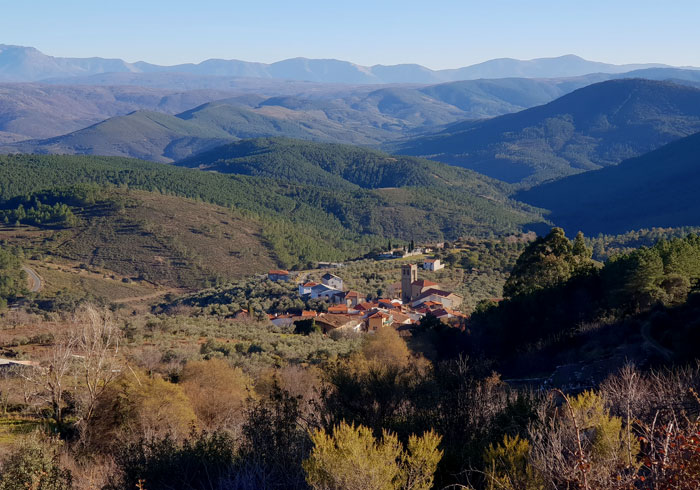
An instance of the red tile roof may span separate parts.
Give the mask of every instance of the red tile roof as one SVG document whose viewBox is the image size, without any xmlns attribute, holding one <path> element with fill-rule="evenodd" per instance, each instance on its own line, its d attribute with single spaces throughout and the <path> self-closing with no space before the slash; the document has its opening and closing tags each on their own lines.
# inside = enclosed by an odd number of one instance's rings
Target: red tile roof
<svg viewBox="0 0 700 490">
<path fill-rule="evenodd" d="M 425 279 L 424 279 L 420 279 L 413 282 L 412 285 L 417 285 L 423 287 L 436 286 L 439 284 Z"/>
<path fill-rule="evenodd" d="M 345 305 L 335 305 L 337 306 L 332 306 L 328 308 L 328 313 L 339 314 L 347 314 L 348 312 L 348 307 Z"/>
<path fill-rule="evenodd" d="M 368 317 L 369 318 L 375 318 L 380 317 L 384 319 L 390 318 L 389 317 L 389 315 L 379 311 L 376 312 Z"/>
<path fill-rule="evenodd" d="M 268 275 L 289 275 L 289 272 L 285 270 L 273 270 L 269 271 Z"/>
<path fill-rule="evenodd" d="M 305 284 L 303 284 L 303 287 L 312 287 L 318 285 L 318 283 L 314 282 L 308 282 Z"/>
<path fill-rule="evenodd" d="M 373 302 L 362 302 L 364 303 L 360 303 L 354 308 L 358 309 L 363 310 L 369 310 L 378 306 L 378 304 Z"/>
<path fill-rule="evenodd" d="M 308 310 L 303 310 L 301 314 L 301 317 L 315 317 L 317 316 L 317 312 Z"/>
</svg>

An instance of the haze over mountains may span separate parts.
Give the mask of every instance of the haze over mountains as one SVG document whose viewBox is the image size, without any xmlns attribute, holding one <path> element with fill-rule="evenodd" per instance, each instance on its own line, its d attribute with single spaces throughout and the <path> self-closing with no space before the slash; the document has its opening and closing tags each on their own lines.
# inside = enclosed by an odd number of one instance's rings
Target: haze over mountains
<svg viewBox="0 0 700 490">
<path fill-rule="evenodd" d="M 570 175 L 613 166 L 700 131 L 700 70 L 675 68 L 662 65 L 606 65 L 571 56 L 524 61 L 501 59 L 453 70 L 434 71 L 415 65 L 364 67 L 341 61 L 294 59 L 271 64 L 218 60 L 169 67 L 104 59 L 53 58 L 31 48 L 0 45 L 0 79 L 14 82 L 0 84 L 0 153 L 77 154 L 132 157 L 226 173 L 277 179 L 296 185 L 317 185 L 349 191 L 371 176 L 375 187 L 407 186 L 407 178 L 431 173 L 424 160 L 397 156 L 394 163 L 375 151 L 336 145 L 350 144 L 432 159 L 472 170 L 515 186 L 501 185 L 487 178 L 488 195 L 505 204 L 513 189 L 538 186 L 520 199 L 551 211 L 552 222 L 597 229 L 570 208 L 562 208 L 543 182 L 559 179 L 564 187 Z M 637 172 L 652 175 L 653 160 L 664 166 L 662 154 L 651 153 L 637 171 L 632 159 L 622 166 L 631 183 L 638 180 Z M 630 219 L 624 214 L 608 229 L 619 231 L 628 223 L 664 224 L 668 219 Z M 607 174 L 615 184 L 609 189 L 624 188 L 622 174 L 593 172 L 601 189 Z M 474 181 L 476 174 L 451 174 L 440 167 L 439 181 Z M 659 176 L 666 194 L 685 189 Z M 436 189 L 439 183 L 420 180 L 422 186 Z M 352 169 L 360 164 L 366 175 L 356 175 Z M 441 221 L 441 234 L 450 228 L 448 221 Z M 471 186 L 466 193 L 480 192 Z"/>
<path fill-rule="evenodd" d="M 0 134 L 6 143 L 35 138 L 49 138 L 36 141 L 26 141 L 4 149 L 11 152 L 80 153 L 138 157 L 159 161 L 181 158 L 190 154 L 165 150 L 175 140 L 185 139 L 200 148 L 191 138 L 215 140 L 265 136 L 281 136 L 369 145 L 376 145 L 411 133 L 462 120 L 497 116 L 547 102 L 565 93 L 596 80 L 597 75 L 572 79 L 501 79 L 464 81 L 428 86 L 348 86 L 341 91 L 336 85 L 315 85 L 315 89 L 291 95 L 266 96 L 239 91 L 202 90 L 179 92 L 151 88 L 125 87 L 58 86 L 35 84 L 0 84 Z M 193 108 L 188 115 L 217 112 L 215 119 L 208 122 L 209 130 L 187 127 L 167 114 Z M 136 127 L 158 119 L 138 131 L 149 138 L 133 138 L 133 132 L 125 128 L 133 122 Z M 161 114 L 127 113 L 144 110 Z M 216 101 L 197 108 L 199 102 Z M 116 114 L 124 117 L 108 119 Z M 100 122 L 94 127 L 82 128 Z M 146 151 L 144 145 L 153 147 Z"/>
<path fill-rule="evenodd" d="M 615 65 L 585 60 L 572 54 L 553 58 L 542 58 L 524 61 L 507 58 L 491 60 L 461 68 L 441 70 L 434 70 L 415 64 L 362 66 L 350 62 L 331 59 L 317 59 L 293 58 L 270 64 L 232 60 L 210 59 L 197 64 L 190 63 L 171 66 L 162 66 L 143 62 L 129 63 L 120 59 L 88 58 L 65 58 L 49 56 L 31 47 L 0 45 L 0 81 L 23 82 L 59 78 L 81 77 L 106 73 L 155 73 L 172 72 L 196 75 L 256 78 L 271 78 L 332 83 L 373 84 L 400 83 L 434 83 L 482 78 L 526 77 L 531 78 L 545 78 L 578 76 L 591 73 L 621 73 L 643 68 L 667 66 L 659 64 L 643 64 Z"/>
</svg>

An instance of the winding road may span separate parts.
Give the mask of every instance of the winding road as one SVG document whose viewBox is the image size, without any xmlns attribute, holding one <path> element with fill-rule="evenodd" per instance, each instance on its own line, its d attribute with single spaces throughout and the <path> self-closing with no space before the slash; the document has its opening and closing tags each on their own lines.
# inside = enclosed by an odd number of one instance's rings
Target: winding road
<svg viewBox="0 0 700 490">
<path fill-rule="evenodd" d="M 30 285 L 30 292 L 36 292 L 40 291 L 43 286 L 42 280 L 40 276 L 32 269 L 26 266 L 22 266 L 22 269 L 26 272 L 29 279 Z"/>
</svg>

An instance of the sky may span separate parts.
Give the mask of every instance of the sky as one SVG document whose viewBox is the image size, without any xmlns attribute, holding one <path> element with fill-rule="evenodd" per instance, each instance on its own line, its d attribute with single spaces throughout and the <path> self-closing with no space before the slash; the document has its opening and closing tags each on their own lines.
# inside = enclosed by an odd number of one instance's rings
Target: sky
<svg viewBox="0 0 700 490">
<path fill-rule="evenodd" d="M 486 0 L 482 1 L 462 0 L 355 0 L 335 1 L 298 0 L 276 1 L 201 0 L 191 1 L 169 0 L 0 0 L 0 43 L 32 46 L 49 55 L 71 57 L 98 56 L 167 65 L 216 58 L 269 62 L 295 57 L 343 59 L 363 65 L 417 63 L 433 69 L 453 68 L 501 57 L 527 59 L 573 54 L 592 60 L 618 64 L 653 62 L 682 66 L 700 66 L 700 0 L 578 0 Z"/>
</svg>

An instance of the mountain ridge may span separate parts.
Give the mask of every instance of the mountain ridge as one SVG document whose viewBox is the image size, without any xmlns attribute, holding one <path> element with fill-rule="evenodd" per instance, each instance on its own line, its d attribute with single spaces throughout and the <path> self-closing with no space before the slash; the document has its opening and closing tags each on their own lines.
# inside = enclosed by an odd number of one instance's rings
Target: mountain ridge
<svg viewBox="0 0 700 490">
<path fill-rule="evenodd" d="M 700 130 L 700 90 L 691 86 L 665 82 L 640 79 L 616 79 L 593 84 L 574 91 L 548 103 L 518 112 L 480 121 L 466 121 L 450 125 L 439 133 L 407 140 L 399 145 L 397 153 L 423 157 L 465 167 L 504 181 L 524 185 L 534 185 L 544 181 L 619 163 L 625 159 L 637 156 Z"/>
<path fill-rule="evenodd" d="M 505 58 L 490 60 L 468 66 L 453 69 L 435 70 L 415 64 L 381 65 L 365 66 L 346 61 L 331 59 L 312 59 L 300 57 L 282 60 L 270 64 L 237 60 L 210 59 L 197 63 L 187 63 L 169 66 L 163 66 L 140 61 L 131 64 L 121 59 L 89 58 L 63 58 L 46 55 L 35 48 L 10 45 L 0 45 L 0 81 L 36 81 L 53 78 L 72 76 L 81 76 L 115 72 L 140 73 L 175 72 L 191 74 L 261 78 L 272 78 L 337 83 L 435 83 L 468 79 L 516 77 L 521 76 L 541 78 L 576 76 L 597 72 L 616 73 L 651 67 L 667 67 L 668 65 L 651 63 L 618 65 L 589 61 L 574 55 L 524 60 Z"/>
<path fill-rule="evenodd" d="M 576 175 L 516 193 L 514 198 L 536 206 L 545 207 L 552 211 L 548 217 L 559 226 L 571 231 L 581 230 L 590 236 L 598 233 L 615 234 L 637 229 L 657 227 L 676 227 L 697 225 L 700 212 L 700 202 L 696 197 L 696 190 L 700 184 L 700 131 L 638 157 L 623 161 L 618 165 Z"/>
</svg>

